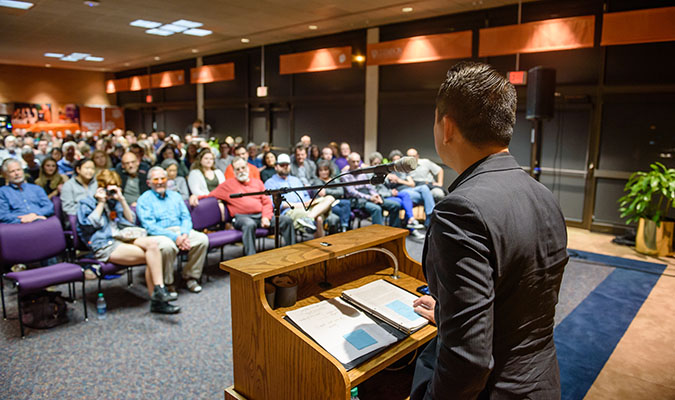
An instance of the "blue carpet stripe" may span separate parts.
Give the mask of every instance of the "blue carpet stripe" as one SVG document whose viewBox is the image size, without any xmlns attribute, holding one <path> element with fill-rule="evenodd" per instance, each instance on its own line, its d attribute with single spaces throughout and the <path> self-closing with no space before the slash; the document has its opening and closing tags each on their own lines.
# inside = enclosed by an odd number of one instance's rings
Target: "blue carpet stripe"
<svg viewBox="0 0 675 400">
<path fill-rule="evenodd" d="M 648 272 L 661 274 L 666 266 L 666 264 L 648 262 L 623 258 L 620 257 L 604 255 L 595 253 L 578 250 L 568 249 L 568 254 L 572 257 L 577 259 L 584 260 L 600 264 L 610 265 L 610 266 L 636 269 Z"/>
<path fill-rule="evenodd" d="M 588 261 L 630 269 L 616 269 L 578 306 L 555 328 L 554 335 L 560 369 L 562 399 L 582 399 L 590 388 L 645 300 L 660 277 L 657 273 L 661 274 L 667 265 L 637 261 L 585 252 L 570 250 L 570 256 Z"/>
</svg>

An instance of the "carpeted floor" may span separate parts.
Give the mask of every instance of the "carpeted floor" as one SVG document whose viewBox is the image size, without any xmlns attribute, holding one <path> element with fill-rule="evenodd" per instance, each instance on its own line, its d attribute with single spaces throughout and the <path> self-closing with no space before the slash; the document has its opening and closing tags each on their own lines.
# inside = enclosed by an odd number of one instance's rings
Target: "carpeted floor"
<svg viewBox="0 0 675 400">
<path fill-rule="evenodd" d="M 90 315 L 90 322 L 83 322 L 82 303 L 69 304 L 70 323 L 50 330 L 28 329 L 26 339 L 20 340 L 18 324 L 16 319 L 0 322 L 0 399 L 99 399 L 103 398 L 134 399 L 222 399 L 224 388 L 232 384 L 229 275 L 217 268 L 220 253 L 211 253 L 209 258 L 211 282 L 205 283 L 203 292 L 196 295 L 181 289 L 177 303 L 183 310 L 176 316 L 160 316 L 150 313 L 148 297 L 143 281 L 141 268 L 134 272 L 134 286 L 128 289 L 125 277 L 104 282 L 104 292 L 109 307 L 106 320 L 97 320 L 95 312 L 96 281 L 87 281 L 87 298 Z M 556 318 L 556 341 L 561 331 L 590 298 L 603 294 L 598 291 L 618 269 L 601 262 L 571 262 L 564 275 Z M 407 239 L 407 249 L 412 258 L 421 259 L 422 243 Z M 16 298 L 10 289 L 6 299 L 10 318 L 16 316 Z M 225 258 L 239 257 L 242 251 L 239 246 L 227 246 Z M 649 273 L 630 271 L 644 276 Z"/>
</svg>

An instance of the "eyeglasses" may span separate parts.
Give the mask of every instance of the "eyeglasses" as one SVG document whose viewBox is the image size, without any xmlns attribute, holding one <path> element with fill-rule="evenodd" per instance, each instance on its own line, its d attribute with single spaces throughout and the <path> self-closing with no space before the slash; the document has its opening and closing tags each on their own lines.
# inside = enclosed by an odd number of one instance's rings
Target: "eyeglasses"
<svg viewBox="0 0 675 400">
<path fill-rule="evenodd" d="M 162 183 L 166 182 L 168 180 L 167 177 L 163 177 L 159 178 L 155 178 L 151 179 L 151 182 L 156 183 L 154 184 Z"/>
</svg>

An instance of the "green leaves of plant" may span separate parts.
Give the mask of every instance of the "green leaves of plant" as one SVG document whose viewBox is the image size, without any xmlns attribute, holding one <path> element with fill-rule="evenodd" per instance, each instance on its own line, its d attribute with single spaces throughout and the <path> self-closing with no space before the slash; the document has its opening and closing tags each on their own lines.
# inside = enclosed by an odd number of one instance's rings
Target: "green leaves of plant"
<svg viewBox="0 0 675 400">
<path fill-rule="evenodd" d="M 632 174 L 624 188 L 625 195 L 619 199 L 621 218 L 627 218 L 626 223 L 636 222 L 641 218 L 651 219 L 659 225 L 662 218 L 666 216 L 671 206 L 675 206 L 675 169 L 668 169 L 662 163 L 656 162 L 651 164 L 649 172 L 638 171 Z"/>
</svg>

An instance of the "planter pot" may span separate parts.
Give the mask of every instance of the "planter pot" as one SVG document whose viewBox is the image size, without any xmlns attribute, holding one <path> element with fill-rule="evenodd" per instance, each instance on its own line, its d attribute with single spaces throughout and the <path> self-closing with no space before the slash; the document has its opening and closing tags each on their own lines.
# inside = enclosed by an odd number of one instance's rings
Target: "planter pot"
<svg viewBox="0 0 675 400">
<path fill-rule="evenodd" d="M 636 238 L 636 250 L 641 253 L 656 256 L 665 256 L 673 254 L 673 239 L 675 228 L 675 222 L 669 221 L 664 221 L 657 227 L 656 223 L 651 220 L 640 218 Z"/>
</svg>

